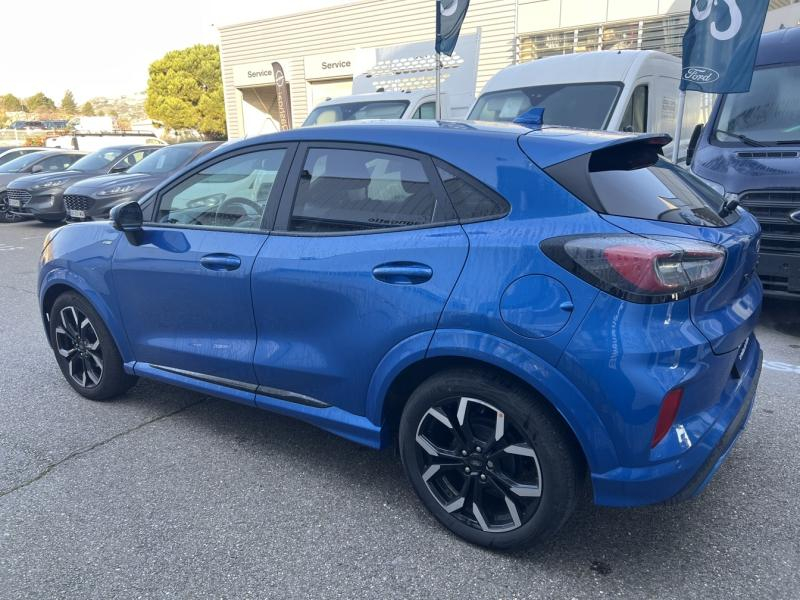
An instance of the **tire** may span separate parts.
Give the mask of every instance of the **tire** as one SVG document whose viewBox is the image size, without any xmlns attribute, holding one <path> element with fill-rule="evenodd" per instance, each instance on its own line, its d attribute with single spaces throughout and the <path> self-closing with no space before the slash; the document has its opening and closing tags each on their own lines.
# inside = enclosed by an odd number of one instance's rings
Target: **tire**
<svg viewBox="0 0 800 600">
<path fill-rule="evenodd" d="M 422 502 L 447 529 L 469 542 L 497 550 L 514 550 L 534 545 L 555 534 L 569 518 L 582 494 L 583 466 L 579 448 L 562 420 L 548 404 L 515 381 L 488 370 L 468 368 L 447 371 L 430 377 L 413 392 L 403 411 L 399 432 L 400 454 L 406 473 Z"/>
<path fill-rule="evenodd" d="M 103 321 L 88 301 L 75 292 L 65 292 L 55 300 L 50 313 L 49 327 L 51 344 L 58 364 L 66 380 L 77 392 L 86 398 L 95 401 L 109 400 L 124 393 L 137 382 L 137 377 L 125 373 L 121 356 L 111 335 Z"/>
</svg>

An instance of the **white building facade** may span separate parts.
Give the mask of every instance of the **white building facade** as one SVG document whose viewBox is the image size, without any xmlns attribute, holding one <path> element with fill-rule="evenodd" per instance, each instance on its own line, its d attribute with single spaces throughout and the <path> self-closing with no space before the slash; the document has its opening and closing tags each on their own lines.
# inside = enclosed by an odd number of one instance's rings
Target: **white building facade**
<svg viewBox="0 0 800 600">
<path fill-rule="evenodd" d="M 312 108 L 323 99 L 350 94 L 353 77 L 368 67 L 364 62 L 369 50 L 417 42 L 432 42 L 435 35 L 435 0 L 363 0 L 358 2 L 292 15 L 219 27 L 225 101 L 229 138 L 236 138 L 275 131 L 278 121 L 278 97 L 273 67 L 277 61 L 283 69 L 290 95 L 293 126 L 300 126 Z M 477 94 L 489 78 L 499 70 L 511 64 L 563 53 L 613 49 L 654 49 L 680 56 L 682 36 L 688 23 L 690 0 L 472 0 L 462 33 L 480 33 L 480 50 L 477 68 Z M 765 30 L 796 25 L 800 17 L 800 5 L 794 0 L 772 0 Z"/>
</svg>

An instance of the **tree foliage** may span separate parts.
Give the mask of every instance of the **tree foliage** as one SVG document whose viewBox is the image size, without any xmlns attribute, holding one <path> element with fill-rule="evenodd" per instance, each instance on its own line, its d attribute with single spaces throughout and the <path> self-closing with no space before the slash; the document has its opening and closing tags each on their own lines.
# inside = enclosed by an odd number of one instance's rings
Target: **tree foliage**
<svg viewBox="0 0 800 600">
<path fill-rule="evenodd" d="M 82 105 L 80 110 L 80 114 L 86 116 L 95 116 L 95 111 L 93 106 L 91 102 L 87 101 Z"/>
<path fill-rule="evenodd" d="M 41 111 L 50 111 L 55 110 L 56 106 L 54 101 L 42 92 L 38 92 L 31 96 L 24 101 L 28 111 L 34 112 Z"/>
<path fill-rule="evenodd" d="M 15 112 L 24 110 L 24 107 L 20 99 L 9 93 L 4 95 L 0 96 L 0 110 L 3 110 L 5 112 Z"/>
<path fill-rule="evenodd" d="M 219 51 L 215 45 L 196 45 L 189 48 L 169 52 L 163 57 L 150 65 L 145 110 L 150 118 L 162 122 L 166 127 L 177 130 L 184 129 L 196 129 L 205 137 L 214 139 L 226 137 L 226 128 Z"/>
<path fill-rule="evenodd" d="M 62 99 L 60 107 L 62 111 L 71 115 L 77 113 L 77 105 L 73 94 L 70 90 L 66 90 Z"/>
</svg>

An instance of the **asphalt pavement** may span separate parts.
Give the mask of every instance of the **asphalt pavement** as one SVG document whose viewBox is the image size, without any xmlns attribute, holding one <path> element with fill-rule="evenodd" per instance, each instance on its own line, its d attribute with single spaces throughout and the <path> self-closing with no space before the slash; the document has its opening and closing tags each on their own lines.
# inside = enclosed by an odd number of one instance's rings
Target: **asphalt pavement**
<svg viewBox="0 0 800 600">
<path fill-rule="evenodd" d="M 558 537 L 544 546 L 518 554 L 499 554 L 471 546 L 450 535 L 427 514 L 407 484 L 397 457 L 391 451 L 374 452 L 291 419 L 144 380 L 120 401 L 93 404 L 77 395 L 64 381 L 45 340 L 35 296 L 37 258 L 48 226 L 27 222 L 0 226 L 0 598 L 85 599 L 158 598 L 473 598 L 800 599 L 800 304 L 768 301 L 758 333 L 766 361 L 751 422 L 708 488 L 700 497 L 684 504 L 628 510 L 599 508 L 585 502 Z"/>
</svg>

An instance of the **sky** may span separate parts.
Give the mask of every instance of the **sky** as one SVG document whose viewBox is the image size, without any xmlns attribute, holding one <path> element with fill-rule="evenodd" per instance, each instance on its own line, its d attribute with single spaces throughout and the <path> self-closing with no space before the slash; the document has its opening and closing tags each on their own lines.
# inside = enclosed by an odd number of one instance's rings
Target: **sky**
<svg viewBox="0 0 800 600">
<path fill-rule="evenodd" d="M 0 6 L 0 20 L 3 24 L 3 51 L 0 55 L 0 94 L 11 93 L 24 98 L 42 90 L 59 104 L 66 89 L 71 89 L 80 104 L 96 96 L 116 97 L 146 90 L 148 65 L 170 50 L 183 48 L 199 43 L 219 43 L 216 26 L 270 17 L 351 2 L 353 0 L 294 0 L 290 2 L 273 0 L 141 0 L 117 3 L 106 0 L 80 0 L 70 3 L 51 0 L 39 0 L 32 18 L 31 7 L 25 2 L 3 2 Z M 15 28 L 14 23 L 26 24 Z M 45 24 L 37 28 L 36 22 Z"/>
</svg>

